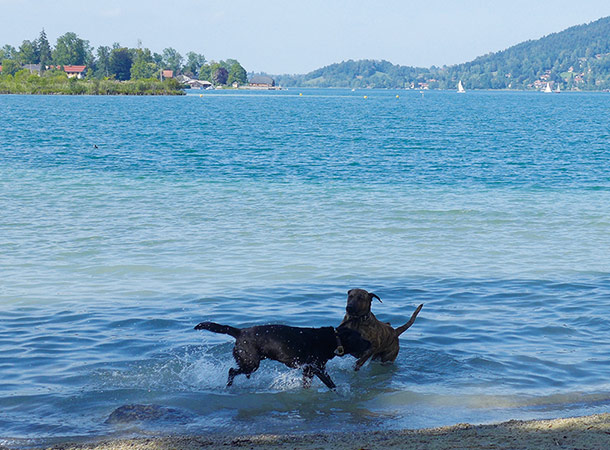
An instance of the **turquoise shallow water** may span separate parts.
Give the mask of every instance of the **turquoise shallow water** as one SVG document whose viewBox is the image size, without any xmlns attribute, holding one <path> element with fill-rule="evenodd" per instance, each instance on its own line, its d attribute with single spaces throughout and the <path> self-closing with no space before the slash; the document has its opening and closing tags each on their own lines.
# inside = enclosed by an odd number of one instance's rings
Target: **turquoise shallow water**
<svg viewBox="0 0 610 450">
<path fill-rule="evenodd" d="M 0 437 L 15 445 L 60 437 L 170 432 L 224 432 L 331 431 L 340 422 L 343 429 L 415 427 L 516 418 L 551 417 L 607 411 L 610 404 L 610 331 L 610 98 L 607 94 L 470 93 L 434 92 L 309 90 L 268 93 L 207 93 L 177 98 L 0 96 Z M 303 391 L 299 373 L 269 361 L 249 380 L 239 378 L 232 389 L 223 388 L 232 363 L 230 338 L 191 330 L 197 322 L 208 319 L 237 326 L 272 323 L 306 326 L 336 325 L 342 318 L 347 290 L 355 286 L 376 292 L 385 302 L 373 306 L 378 317 L 395 325 L 404 324 L 417 304 L 426 304 L 416 323 L 401 339 L 402 351 L 393 367 L 371 364 L 354 374 L 352 358 L 332 360 L 328 370 L 340 389 L 334 394 L 319 383 Z M 172 412 L 144 422 L 104 423 L 114 408 L 135 403 L 171 408 Z"/>
</svg>

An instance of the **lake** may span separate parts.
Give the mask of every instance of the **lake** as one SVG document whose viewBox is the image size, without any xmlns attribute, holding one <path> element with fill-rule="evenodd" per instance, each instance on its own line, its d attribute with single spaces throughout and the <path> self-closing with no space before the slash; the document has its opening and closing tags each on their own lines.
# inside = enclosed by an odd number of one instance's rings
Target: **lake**
<svg viewBox="0 0 610 450">
<path fill-rule="evenodd" d="M 610 396 L 610 93 L 467 92 L 369 90 L 365 91 L 296 89 L 275 92 L 205 91 L 179 97 L 0 96 L 0 444 L 18 446 L 50 442 L 57 438 L 169 433 L 233 433 L 298 432 L 429 427 L 456 423 L 570 416 L 609 411 Z M 192 329 L 199 321 L 210 320 L 239 327 L 271 323 L 299 326 L 337 326 L 343 318 L 347 290 L 357 287 L 374 292 L 384 301 L 372 304 L 376 317 L 397 327 L 407 321 L 417 304 L 425 304 L 414 326 L 401 336 L 401 352 L 393 366 L 371 363 L 354 373 L 352 357 L 332 359 L 327 370 L 339 388 L 333 393 L 316 379 L 309 390 L 302 389 L 300 372 L 267 360 L 251 378 L 238 377 L 233 387 L 225 389 L 233 338 Z M 131 404 L 155 405 L 163 413 L 144 421 L 107 421 L 114 409 Z"/>
</svg>

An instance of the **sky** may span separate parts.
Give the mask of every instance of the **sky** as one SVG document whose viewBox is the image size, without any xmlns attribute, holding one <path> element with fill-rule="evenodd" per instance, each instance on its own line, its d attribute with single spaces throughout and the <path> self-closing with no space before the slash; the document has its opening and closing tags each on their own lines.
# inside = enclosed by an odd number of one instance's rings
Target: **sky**
<svg viewBox="0 0 610 450">
<path fill-rule="evenodd" d="M 309 0 L 305 1 L 247 0 L 110 0 L 94 1 L 72 0 L 0 0 L 0 45 L 9 44 L 18 47 L 24 39 L 36 39 L 43 27 L 52 45 L 65 32 L 72 31 L 95 47 L 117 43 L 129 47 L 137 47 L 139 43 L 159 54 L 165 47 L 173 47 L 183 55 L 190 51 L 204 54 L 207 60 L 236 59 L 250 72 L 266 72 L 272 74 L 302 74 L 336 62 L 351 59 L 384 59 L 396 64 L 423 67 L 450 65 L 469 61 L 486 53 L 499 51 L 529 39 L 537 39 L 545 35 L 610 15 L 610 0 L 439 0 L 435 1 L 389 0 Z"/>
</svg>

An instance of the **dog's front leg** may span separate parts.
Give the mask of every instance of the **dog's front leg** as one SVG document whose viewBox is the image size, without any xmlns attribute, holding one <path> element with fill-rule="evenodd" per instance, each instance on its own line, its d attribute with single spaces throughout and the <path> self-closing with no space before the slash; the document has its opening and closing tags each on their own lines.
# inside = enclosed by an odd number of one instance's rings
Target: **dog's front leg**
<svg viewBox="0 0 610 450">
<path fill-rule="evenodd" d="M 317 367 L 313 368 L 315 375 L 330 389 L 334 389 L 337 387 L 336 386 L 328 374 L 325 369 L 325 367 Z"/>
<path fill-rule="evenodd" d="M 366 362 L 373 354 L 373 351 L 369 350 L 364 353 L 364 355 L 359 358 L 356 362 L 354 369 L 356 371 L 358 371 Z"/>
</svg>

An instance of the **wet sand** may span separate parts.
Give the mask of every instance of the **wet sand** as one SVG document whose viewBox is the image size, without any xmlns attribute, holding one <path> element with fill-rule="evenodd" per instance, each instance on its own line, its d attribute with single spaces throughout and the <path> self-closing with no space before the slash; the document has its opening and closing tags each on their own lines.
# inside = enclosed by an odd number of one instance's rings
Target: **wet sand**
<svg viewBox="0 0 610 450">
<path fill-rule="evenodd" d="M 603 450 L 610 449 L 610 413 L 590 416 L 549 420 L 521 421 L 513 421 L 490 425 L 479 425 L 461 424 L 445 427 L 415 430 L 377 431 L 353 433 L 334 433 L 294 435 L 211 436 L 167 436 L 163 437 L 108 440 L 85 443 L 75 443 L 67 442 L 46 447 L 55 450 L 128 450 L 220 449 L 243 448 L 247 449 L 298 450 L 308 450 L 319 449 L 323 450 L 408 449 L 432 449 L 436 450 L 455 449 L 518 449 L 554 450 L 563 449 Z"/>
</svg>

